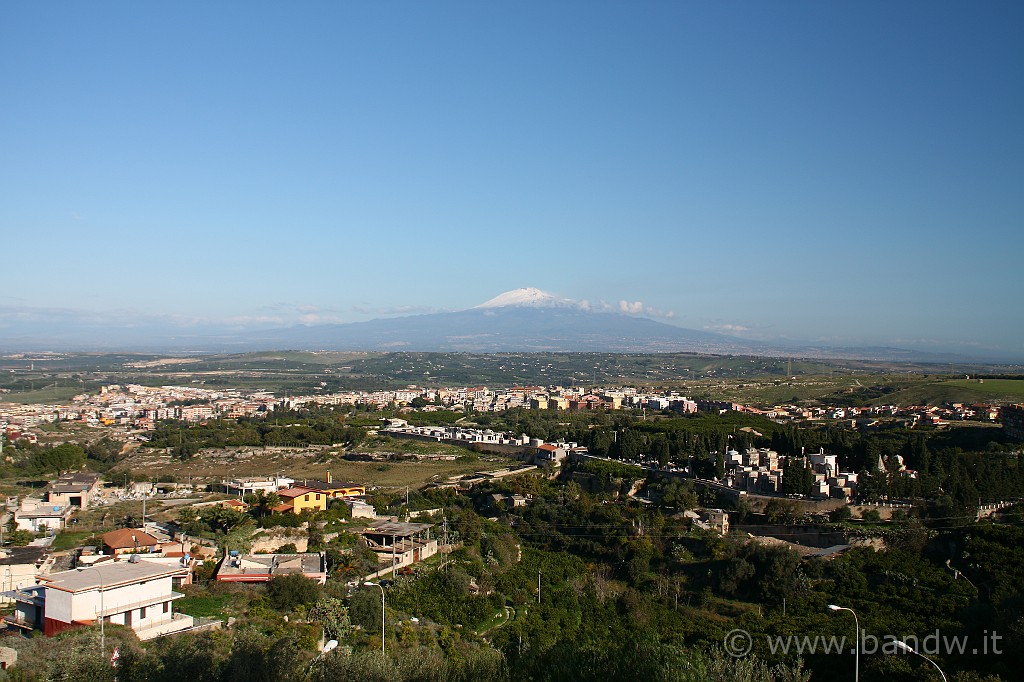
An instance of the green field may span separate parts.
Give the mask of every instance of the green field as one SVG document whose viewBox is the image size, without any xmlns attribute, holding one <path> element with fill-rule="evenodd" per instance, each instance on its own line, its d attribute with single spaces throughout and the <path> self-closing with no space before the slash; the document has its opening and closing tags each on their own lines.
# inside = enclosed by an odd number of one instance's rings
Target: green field
<svg viewBox="0 0 1024 682">
<path fill-rule="evenodd" d="M 53 386 L 36 390 L 22 391 L 0 394 L 0 402 L 9 402 L 23 404 L 59 404 L 69 402 L 72 397 L 83 392 L 81 386 Z"/>
<path fill-rule="evenodd" d="M 994 379 L 972 380 L 965 379 L 943 382 L 947 385 L 959 387 L 965 390 L 978 393 L 982 395 L 1024 399 L 1024 379 Z"/>
<path fill-rule="evenodd" d="M 163 475 L 171 475 L 183 482 L 189 479 L 209 483 L 242 476 L 266 476 L 282 474 L 298 479 L 323 479 L 329 471 L 335 480 L 343 480 L 389 489 L 417 487 L 453 476 L 504 466 L 508 462 L 504 458 L 489 456 L 477 458 L 473 452 L 454 446 L 408 441 L 397 441 L 376 448 L 370 443 L 359 451 L 385 451 L 405 453 L 450 452 L 461 457 L 456 461 L 350 461 L 342 459 L 339 453 L 321 450 L 304 450 L 300 448 L 243 448 L 232 450 L 205 449 L 184 462 L 173 458 L 161 451 L 139 449 L 108 473 L 114 480 L 125 471 L 131 471 L 133 475 L 145 475 L 154 480 Z"/>
<path fill-rule="evenodd" d="M 203 596 L 187 596 L 175 602 L 175 610 L 184 613 L 197 617 L 212 617 L 225 618 L 225 608 L 231 601 L 230 595 L 205 595 Z"/>
<path fill-rule="evenodd" d="M 934 405 L 945 403 L 1010 402 L 1020 402 L 1024 397 L 1024 380 L 1003 379 L 975 380 L 960 379 L 956 380 L 941 379 L 915 381 L 903 389 L 887 395 L 882 399 L 873 401 L 874 404 L 890 403 L 901 405 L 923 404 Z"/>
<path fill-rule="evenodd" d="M 744 404 L 767 407 L 783 404 L 799 404 L 811 402 L 833 403 L 837 397 L 858 395 L 873 386 L 903 386 L 909 383 L 905 376 L 864 375 L 858 376 L 841 375 L 837 376 L 804 376 L 781 378 L 710 380 L 691 382 L 679 387 L 683 392 L 693 397 L 735 401 Z M 864 403 L 871 397 L 864 395 Z"/>
<path fill-rule="evenodd" d="M 57 551 L 68 550 L 82 545 L 85 540 L 94 535 L 93 531 L 70 531 L 66 530 L 60 532 L 55 539 L 51 547 L 52 551 Z"/>
</svg>

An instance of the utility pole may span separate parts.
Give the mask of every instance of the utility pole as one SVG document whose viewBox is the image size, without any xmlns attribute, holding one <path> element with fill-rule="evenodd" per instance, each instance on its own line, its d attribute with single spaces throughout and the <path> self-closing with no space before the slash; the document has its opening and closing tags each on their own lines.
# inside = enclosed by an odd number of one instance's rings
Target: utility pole
<svg viewBox="0 0 1024 682">
<path fill-rule="evenodd" d="M 442 566 L 447 572 L 447 555 L 450 549 L 448 543 L 447 523 L 447 519 L 443 517 L 442 521 L 443 533 L 443 542 L 444 550 L 442 560 Z"/>
<path fill-rule="evenodd" d="M 539 606 L 541 603 L 541 575 L 542 573 L 540 569 L 538 569 L 538 581 L 537 602 Z"/>
</svg>

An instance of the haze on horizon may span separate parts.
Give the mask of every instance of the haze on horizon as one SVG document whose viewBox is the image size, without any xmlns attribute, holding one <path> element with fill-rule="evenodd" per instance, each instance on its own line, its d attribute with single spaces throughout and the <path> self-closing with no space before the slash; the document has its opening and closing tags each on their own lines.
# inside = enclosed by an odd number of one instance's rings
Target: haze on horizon
<svg viewBox="0 0 1024 682">
<path fill-rule="evenodd" d="M 6 4 L 0 8 L 0 61 L 4 95 L 0 113 L 0 213 L 5 255 L 0 293 L 0 340 L 46 324 L 93 325 L 99 335 L 132 326 L 252 328 L 356 321 L 391 315 L 472 308 L 508 290 L 531 286 L 573 302 L 753 339 L 880 345 L 1024 358 L 1024 280 L 1018 262 L 1024 250 L 1024 45 L 1019 39 L 1024 9 L 1019 3 L 671 3 L 566 2 L 489 5 L 465 2 L 368 4 L 313 2 L 297 6 L 263 3 L 183 3 L 167 6 Z"/>
</svg>

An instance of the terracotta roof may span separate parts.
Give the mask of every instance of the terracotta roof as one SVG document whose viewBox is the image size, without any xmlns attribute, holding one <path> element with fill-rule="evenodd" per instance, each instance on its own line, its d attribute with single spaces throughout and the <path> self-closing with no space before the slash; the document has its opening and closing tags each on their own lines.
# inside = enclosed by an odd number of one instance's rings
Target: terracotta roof
<svg viewBox="0 0 1024 682">
<path fill-rule="evenodd" d="M 125 528 L 106 533 L 101 536 L 105 545 L 114 549 L 121 549 L 139 547 L 148 547 L 161 544 L 160 540 L 145 532 L 137 529 Z"/>
<path fill-rule="evenodd" d="M 284 499 L 290 499 L 314 492 L 320 492 L 310 488 L 298 486 L 278 491 L 279 498 Z"/>
</svg>

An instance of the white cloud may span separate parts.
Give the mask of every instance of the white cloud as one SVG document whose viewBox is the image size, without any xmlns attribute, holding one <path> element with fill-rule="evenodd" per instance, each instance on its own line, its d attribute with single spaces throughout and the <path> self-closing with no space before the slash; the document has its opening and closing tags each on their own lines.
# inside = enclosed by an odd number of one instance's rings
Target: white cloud
<svg viewBox="0 0 1024 682">
<path fill-rule="evenodd" d="M 704 325 L 704 330 L 730 333 L 742 333 L 750 331 L 750 327 L 738 324 L 726 323 L 721 324 L 712 324 Z"/>
<path fill-rule="evenodd" d="M 237 315 L 224 318 L 223 322 L 229 325 L 242 327 L 257 326 L 280 325 L 285 323 L 285 318 L 280 316 L 262 315 Z M 208 320 L 196 319 L 189 324 L 203 324 Z"/>
<path fill-rule="evenodd" d="M 228 328 L 241 329 L 279 327 L 297 324 L 327 324 L 347 321 L 334 311 L 320 309 L 314 306 L 304 305 L 275 304 L 263 307 L 250 314 L 244 313 L 224 316 L 214 315 L 189 315 L 142 312 L 131 309 L 120 309 L 101 311 L 83 309 L 5 305 L 0 304 L 0 329 L 29 328 L 58 329 L 66 325 L 81 327 L 104 327 L 112 329 L 127 329 L 153 326 L 166 329 Z"/>
<path fill-rule="evenodd" d="M 420 305 L 380 306 L 371 306 L 363 304 L 351 306 L 350 310 L 360 315 L 369 316 L 373 315 L 378 316 L 406 315 L 434 313 L 441 312 L 450 312 L 450 309 L 440 308 L 432 306 Z"/>
<path fill-rule="evenodd" d="M 673 311 L 665 311 L 647 305 L 640 301 L 631 302 L 621 299 L 618 303 L 618 311 L 625 314 L 656 318 L 671 319 L 676 315 Z"/>
</svg>

